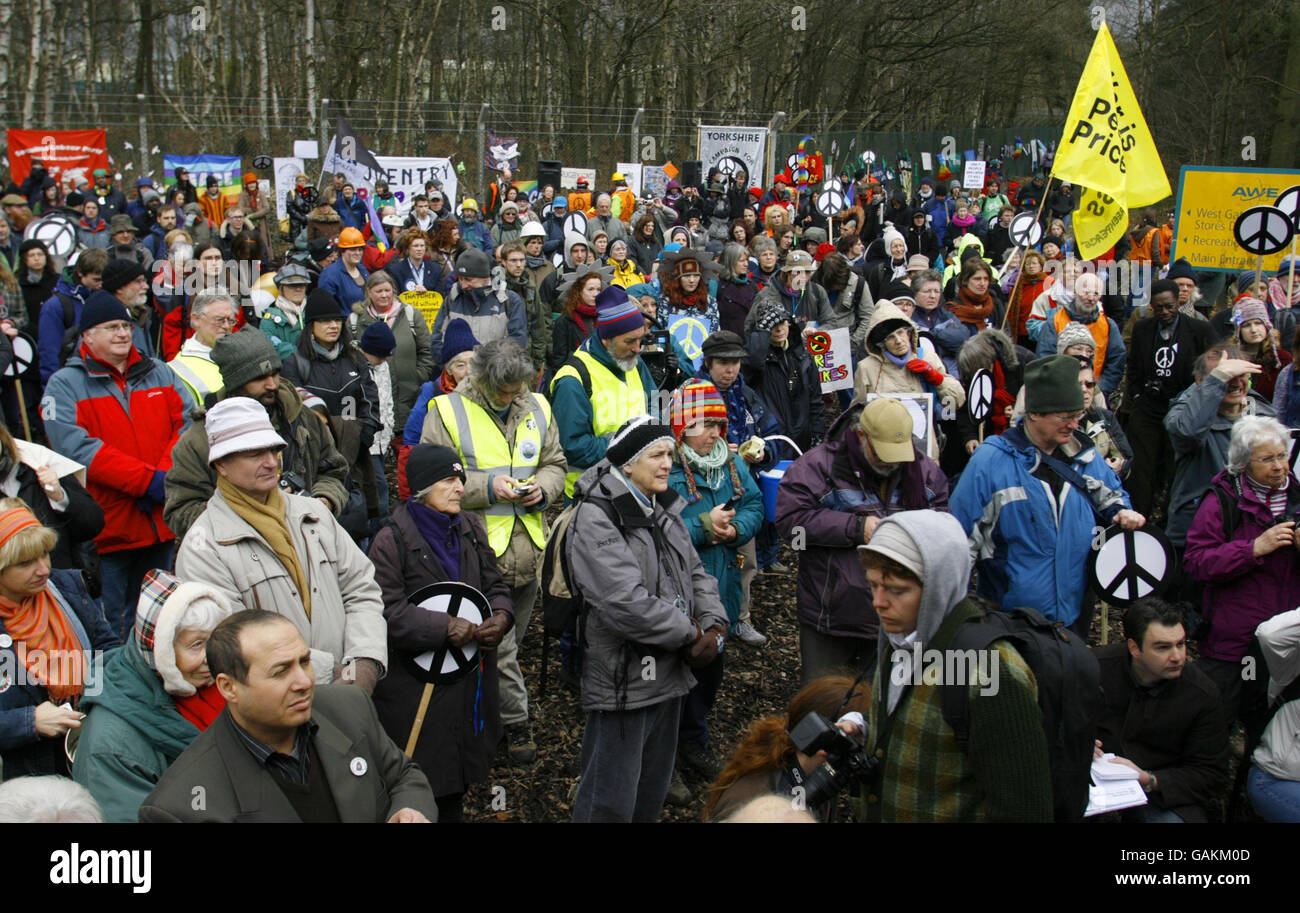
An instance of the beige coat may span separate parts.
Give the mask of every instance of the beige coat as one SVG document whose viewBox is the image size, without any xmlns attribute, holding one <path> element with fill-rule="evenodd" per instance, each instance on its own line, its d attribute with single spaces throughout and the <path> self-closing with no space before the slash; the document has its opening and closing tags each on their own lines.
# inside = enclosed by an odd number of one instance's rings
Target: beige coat
<svg viewBox="0 0 1300 913">
<path fill-rule="evenodd" d="M 206 509 L 191 526 L 177 554 L 175 574 L 182 580 L 204 582 L 217 588 L 237 610 L 258 608 L 279 613 L 294 623 L 310 647 L 317 683 L 333 681 L 336 666 L 366 657 L 387 668 L 387 632 L 381 590 L 374 577 L 373 565 L 317 499 L 285 493 L 287 523 L 312 589 L 312 612 L 309 620 L 290 575 L 263 538 L 230 507 L 218 489 L 209 500 Z"/>
<path fill-rule="evenodd" d="M 862 399 L 866 394 L 911 393 L 928 392 L 922 377 L 896 364 L 883 352 L 883 341 L 866 343 L 869 355 L 861 361 L 855 371 L 854 393 L 856 399 Z M 867 335 L 884 321 L 907 321 L 911 328 L 910 333 L 912 357 L 919 357 L 945 376 L 936 390 L 935 421 L 951 416 L 965 404 L 965 391 L 960 382 L 946 373 L 943 362 L 932 349 L 921 350 L 918 332 L 901 310 L 890 301 L 882 300 L 876 304 Z M 932 437 L 929 456 L 938 459 L 937 447 Z"/>
<path fill-rule="evenodd" d="M 544 499 L 535 510 L 542 511 L 553 505 L 563 506 L 566 460 L 560 441 L 558 425 L 553 416 L 544 437 L 535 478 L 544 495 Z M 520 586 L 539 574 L 542 552 L 537 549 L 522 522 L 515 522 L 509 546 L 504 554 L 497 556 L 497 563 L 503 577 L 510 586 Z M 506 420 L 503 424 L 476 384 L 467 378 L 456 390 L 471 401 L 485 408 L 508 442 L 513 442 L 519 425 L 531 414 L 531 398 L 537 395 L 525 390 L 513 400 Z M 461 502 L 463 508 L 476 511 L 486 524 L 485 509 L 492 503 L 491 494 L 492 477 L 488 472 L 466 472 L 465 490 Z M 444 423 L 437 405 L 431 400 L 419 443 L 431 443 L 455 448 L 451 435 Z"/>
</svg>

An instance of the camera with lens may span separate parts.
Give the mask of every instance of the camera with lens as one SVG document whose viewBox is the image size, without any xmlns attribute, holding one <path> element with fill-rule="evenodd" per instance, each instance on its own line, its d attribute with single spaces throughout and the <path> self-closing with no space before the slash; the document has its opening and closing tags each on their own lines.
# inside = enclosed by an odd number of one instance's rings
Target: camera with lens
<svg viewBox="0 0 1300 913">
<path fill-rule="evenodd" d="M 832 800 L 846 785 L 870 783 L 879 773 L 879 760 L 867 753 L 864 747 L 833 724 L 823 715 L 814 711 L 805 715 L 788 734 L 798 751 L 805 755 L 813 756 L 822 751 L 826 752 L 826 760 L 804 779 L 802 785 L 806 807 L 811 808 Z"/>
<path fill-rule="evenodd" d="M 281 475 L 279 484 L 282 489 L 290 493 L 298 493 L 306 491 L 308 487 L 305 479 L 301 474 L 284 470 Z"/>
</svg>

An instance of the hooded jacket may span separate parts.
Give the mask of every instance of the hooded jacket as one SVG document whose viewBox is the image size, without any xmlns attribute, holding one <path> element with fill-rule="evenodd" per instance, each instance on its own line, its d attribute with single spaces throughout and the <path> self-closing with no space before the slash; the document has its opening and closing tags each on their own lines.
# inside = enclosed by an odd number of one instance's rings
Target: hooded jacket
<svg viewBox="0 0 1300 913">
<path fill-rule="evenodd" d="M 914 461 L 902 464 L 887 480 L 868 476 L 856 469 L 846 448 L 858 445 L 856 431 L 863 403 L 855 402 L 831 426 L 825 442 L 811 449 L 787 468 L 778 488 L 775 522 L 782 537 L 788 540 L 799 533 L 805 548 L 800 557 L 796 598 L 799 623 L 831 636 L 875 639 L 879 623 L 856 549 L 862 543 L 867 517 L 883 517 L 905 510 L 948 511 L 948 481 L 937 464 L 914 445 Z"/>
<path fill-rule="evenodd" d="M 439 310 L 429 334 L 428 346 L 433 355 L 433 365 L 429 378 L 437 377 L 444 366 L 440 363 L 445 327 L 449 321 L 459 317 L 467 322 L 475 339 L 483 343 L 508 336 L 529 351 L 529 327 L 526 307 L 519 295 L 508 289 L 502 272 L 494 271 L 490 286 L 470 292 L 454 284 Z"/>
<path fill-rule="evenodd" d="M 582 245 L 591 253 L 590 245 L 585 236 L 577 232 L 568 232 L 564 235 L 563 246 L 563 268 L 555 271 L 545 278 L 538 290 L 539 297 L 542 303 L 550 307 L 552 313 L 559 313 L 563 303 L 558 301 L 558 289 L 561 283 L 575 271 L 581 268 L 572 260 L 572 250 L 575 245 Z M 588 261 L 583 267 L 590 266 L 594 270 L 597 265 Z"/>
<path fill-rule="evenodd" d="M 944 365 L 936 353 L 921 350 L 919 334 L 915 326 L 892 301 L 884 300 L 877 305 L 870 321 L 867 337 L 878 327 L 886 323 L 894 324 L 895 329 L 906 325 L 909 332 L 909 352 L 905 357 L 908 362 L 917 359 L 924 361 L 931 368 L 945 375 L 937 388 L 921 375 L 896 364 L 884 347 L 883 339 L 875 343 L 868 341 L 866 347 L 869 354 L 860 362 L 855 370 L 854 395 L 860 399 L 869 393 L 881 394 L 896 393 L 929 393 L 933 395 L 933 409 L 937 420 L 941 413 L 954 412 L 965 404 L 965 391 L 960 382 L 948 375 Z M 931 458 L 938 458 L 937 442 L 931 438 Z"/>
<path fill-rule="evenodd" d="M 795 337 L 789 338 L 784 348 L 779 348 L 771 343 L 770 332 L 755 330 L 747 339 L 747 357 L 742 365 L 746 387 L 757 392 L 761 401 L 768 405 L 771 417 L 775 419 L 779 432 L 791 438 L 805 451 L 825 437 L 826 429 L 823 399 L 818 372 L 811 356 Z"/>
<path fill-rule="evenodd" d="M 1059 496 L 1054 500 L 1049 484 L 1035 475 L 1043 455 L 1018 425 L 1003 434 L 988 438 L 976 449 L 952 494 L 952 511 L 969 533 L 969 545 L 979 573 L 979 592 L 1003 609 L 1030 606 L 1050 620 L 1073 625 L 1089 596 L 1085 569 L 1098 519 L 1096 511 L 1105 511 L 1119 503 L 1130 508 L 1130 501 L 1117 476 L 1082 432 L 1076 431 L 1071 442 L 1057 449 L 1056 454 L 1090 485 L 1091 501 L 1071 484 L 1062 480 Z"/>
<path fill-rule="evenodd" d="M 728 623 L 715 578 L 705 570 L 681 516 L 686 501 L 670 488 L 655 496 L 650 514 L 604 458 L 578 478 L 574 497 L 586 499 L 575 512 L 565 543 L 573 585 L 583 594 L 588 606 L 580 701 L 585 712 L 636 710 L 685 696 L 696 680 L 677 652 L 695 641 L 697 623 L 701 631 Z M 654 675 L 643 675 L 643 657 L 653 658 Z"/>
<path fill-rule="evenodd" d="M 215 599 L 223 609 L 220 619 L 230 615 L 230 608 L 212 587 L 189 581 L 180 585 L 164 602 L 153 622 L 156 647 L 145 652 L 135 631 L 126 644 L 105 654 L 104 689 L 86 695 L 79 708 L 88 715 L 82 725 L 73 766 L 73 778 L 91 792 L 110 823 L 136 823 L 139 806 L 168 768 L 198 735 L 200 730 L 177 710 L 175 696 L 193 695 L 195 687 L 182 679 L 174 660 L 174 640 L 186 611 L 199 598 Z"/>
<path fill-rule="evenodd" d="M 743 339 L 754 332 L 758 314 L 763 310 L 763 305 L 769 302 L 779 303 L 793 319 L 792 335 L 797 335 L 809 321 L 816 321 L 832 313 L 828 297 L 824 288 L 810 278 L 802 293 L 792 294 L 785 286 L 778 271 L 771 282 L 767 284 L 758 292 L 745 318 Z M 870 293 L 864 293 L 864 301 Z"/>
<path fill-rule="evenodd" d="M 1278 615 L 1260 625 L 1255 632 L 1268 669 L 1270 700 L 1277 700 L 1282 693 L 1300 674 L 1300 615 L 1300 609 L 1294 609 Z M 1300 700 L 1289 700 L 1279 708 L 1266 728 L 1259 746 L 1253 756 L 1254 765 L 1275 778 L 1300 781 Z"/>
<path fill-rule="evenodd" d="M 1051 821 L 1052 803 L 1048 758 L 1033 674 L 1012 645 L 995 641 L 996 667 L 991 656 L 985 668 L 997 674 L 982 686 L 977 680 L 969 683 L 970 739 L 964 750 L 942 716 L 942 685 L 930 683 L 914 663 L 930 651 L 945 651 L 962 625 L 982 619 L 984 608 L 966 595 L 970 571 L 961 525 L 949 516 L 925 509 L 897 513 L 886 522 L 899 525 L 921 554 L 924 583 L 915 631 L 904 644 L 903 635 L 887 634 L 877 642 L 880 658 L 873 675 L 873 695 L 869 720 L 870 742 L 866 748 L 882 759 L 881 776 L 866 789 L 868 821 L 894 822 Z"/>
</svg>

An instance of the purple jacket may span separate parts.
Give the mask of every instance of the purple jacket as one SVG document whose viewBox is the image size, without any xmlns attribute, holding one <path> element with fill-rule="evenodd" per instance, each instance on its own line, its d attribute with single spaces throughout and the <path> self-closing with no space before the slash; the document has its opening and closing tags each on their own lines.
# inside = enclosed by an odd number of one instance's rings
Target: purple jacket
<svg viewBox="0 0 1300 913">
<path fill-rule="evenodd" d="M 1285 546 L 1259 559 L 1253 555 L 1253 540 L 1275 523 L 1267 507 L 1247 484 L 1223 470 L 1214 477 L 1211 485 L 1232 495 L 1242 515 L 1230 541 L 1226 541 L 1219 500 L 1211 490 L 1200 504 L 1187 535 L 1184 567 L 1194 579 L 1206 583 L 1203 612 L 1211 620 L 1211 634 L 1200 644 L 1200 654 L 1214 659 L 1237 662 L 1248 653 L 1257 625 L 1300 604 L 1300 556 L 1293 547 Z M 1292 514 L 1300 505 L 1300 484 L 1293 475 L 1289 485 L 1287 514 Z"/>
<path fill-rule="evenodd" d="M 915 461 L 904 465 L 883 497 L 870 483 L 864 484 L 858 471 L 851 465 L 845 438 L 854 434 L 863 404 L 856 402 L 835 421 L 824 443 L 812 448 L 786 470 L 778 490 L 776 522 L 780 535 L 800 551 L 797 591 L 797 611 L 799 622 L 813 627 L 820 633 L 835 636 L 875 639 L 879 623 L 858 554 L 867 517 L 883 517 L 906 510 L 930 508 L 948 513 L 948 483 L 939 465 L 914 444 Z"/>
</svg>

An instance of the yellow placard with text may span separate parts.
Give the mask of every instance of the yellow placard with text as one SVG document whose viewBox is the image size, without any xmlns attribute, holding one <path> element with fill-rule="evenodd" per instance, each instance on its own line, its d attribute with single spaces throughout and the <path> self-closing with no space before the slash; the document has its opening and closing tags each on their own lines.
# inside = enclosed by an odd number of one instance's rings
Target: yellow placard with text
<svg viewBox="0 0 1300 913">
<path fill-rule="evenodd" d="M 1237 243 L 1233 234 L 1234 222 L 1243 211 L 1254 206 L 1271 206 L 1278 195 L 1291 186 L 1300 185 L 1300 169 L 1256 169 L 1206 166 L 1185 166 L 1180 170 L 1175 227 L 1171 259 L 1184 258 L 1197 270 L 1235 272 L 1256 269 L 1258 256 L 1245 252 Z M 1263 258 L 1265 271 L 1276 271 L 1281 261 L 1292 250 L 1290 245 L 1284 250 Z"/>
</svg>

